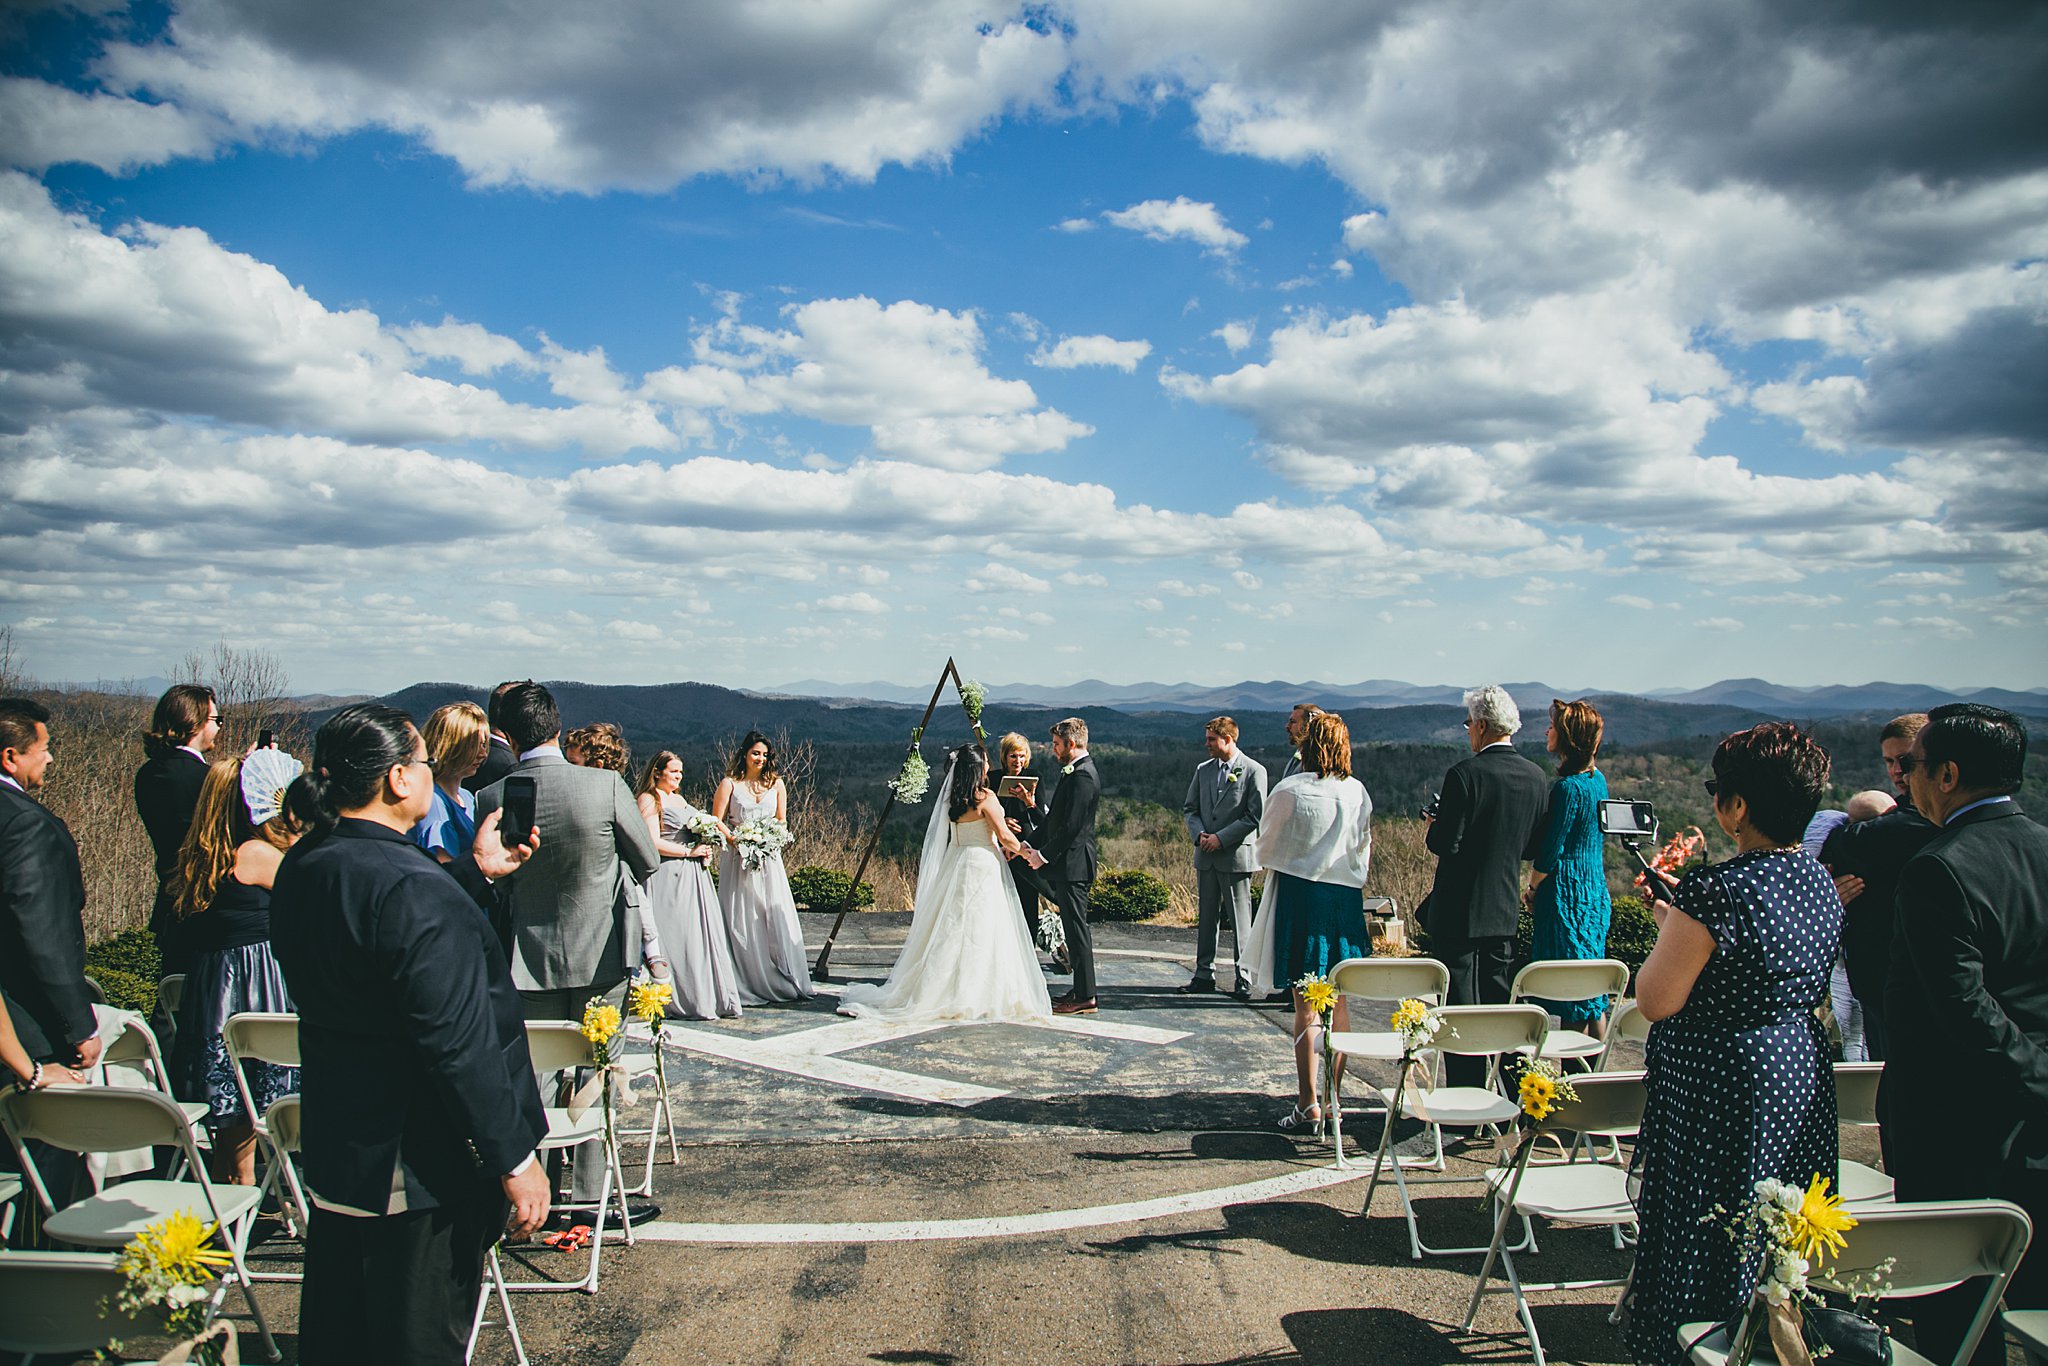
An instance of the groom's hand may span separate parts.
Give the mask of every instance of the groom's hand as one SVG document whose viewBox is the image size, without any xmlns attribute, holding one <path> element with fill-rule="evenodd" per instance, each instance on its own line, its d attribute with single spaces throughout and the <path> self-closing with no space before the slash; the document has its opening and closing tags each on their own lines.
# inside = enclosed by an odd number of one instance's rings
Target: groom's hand
<svg viewBox="0 0 2048 1366">
<path fill-rule="evenodd" d="M 1043 856 L 1030 846 L 1026 845 L 1021 848 L 1021 855 L 1025 860 L 1028 867 L 1035 871 L 1042 868 L 1047 864 Z"/>
</svg>

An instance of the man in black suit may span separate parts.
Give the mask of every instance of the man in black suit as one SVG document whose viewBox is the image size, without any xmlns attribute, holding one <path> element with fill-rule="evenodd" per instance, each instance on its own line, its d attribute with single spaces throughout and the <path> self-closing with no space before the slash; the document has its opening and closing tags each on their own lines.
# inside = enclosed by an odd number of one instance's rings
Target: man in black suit
<svg viewBox="0 0 2048 1366">
<path fill-rule="evenodd" d="M 410 841 L 408 832 L 432 804 L 432 778 L 423 743 L 402 711 L 368 703 L 339 712 L 315 737 L 314 768 L 294 797 L 294 812 L 314 825 L 279 867 L 273 894 L 272 945 L 300 1014 L 305 1172 L 315 1205 L 300 1318 L 301 1361 L 311 1365 L 368 1360 L 461 1363 L 486 1251 L 502 1232 L 524 1237 L 546 1216 L 550 1187 L 534 1153 L 547 1128 L 528 1053 L 521 1007 L 502 952 L 474 903 L 491 876 L 511 872 L 532 850 L 507 851 L 498 839 L 496 814 L 480 823 L 471 860 L 444 868 Z"/>
<path fill-rule="evenodd" d="M 2022 1205 L 2039 1229 L 2048 1228 L 2048 830 L 2026 817 L 2011 797 L 2022 781 L 2027 743 L 2025 725 L 2009 712 L 1961 702 L 1932 709 L 1903 761 L 1916 806 L 1940 830 L 1904 868 L 1898 885 L 1894 947 L 1885 998 L 1893 1028 L 1879 1098 L 1885 1160 L 1901 1202 L 1999 1197 Z M 1981 1297 L 1968 1286 L 1910 1302 L 1920 1352 L 1939 1361 L 1952 1356 Z M 2036 1242 L 2005 1294 L 2009 1308 L 2048 1308 L 2048 1259 Z M 2001 1335 L 1992 1331 L 1975 1358 L 1980 1364 L 2004 1361 Z"/>
<path fill-rule="evenodd" d="M 1097 870 L 1095 819 L 1100 793 L 1099 777 L 1088 753 L 1088 726 L 1082 718 L 1069 717 L 1050 728 L 1052 755 L 1062 766 L 1062 780 L 1056 790 L 1036 846 L 1026 846 L 1023 856 L 1033 870 L 1046 870 L 1054 903 L 1060 913 L 1073 975 L 1073 988 L 1053 1001 L 1056 1015 L 1092 1015 L 1097 1013 L 1095 966 L 1087 914 L 1090 889 Z"/>
<path fill-rule="evenodd" d="M 1928 715 L 1915 712 L 1894 718 L 1880 731 L 1879 749 L 1899 799 L 1899 806 L 1871 820 L 1847 823 L 1830 832 L 1819 858 L 1836 877 L 1846 907 L 1841 938 L 1851 995 L 1863 1006 L 1865 1044 L 1869 1060 L 1878 1061 L 1888 1057 L 1886 983 L 1891 958 L 1896 892 L 1906 863 L 1939 834 L 1939 827 L 1916 810 L 1902 762 Z"/>
<path fill-rule="evenodd" d="M 1520 727 L 1519 709 L 1510 695 L 1496 684 L 1465 693 L 1467 739 L 1473 754 L 1448 770 L 1437 808 L 1427 827 L 1426 845 L 1438 860 L 1433 887 L 1421 911 L 1432 954 L 1450 967 L 1447 1004 L 1494 1004 L 1508 1001 L 1513 947 L 1521 903 L 1521 862 L 1533 857 L 1544 829 L 1548 784 L 1542 769 L 1516 752 L 1509 739 Z M 1452 1085 L 1479 1085 L 1484 1071 L 1484 1059 L 1448 1058 L 1446 1076 Z"/>
<path fill-rule="evenodd" d="M 511 772 L 518 762 L 518 756 L 508 737 L 503 716 L 503 699 L 515 688 L 530 684 L 531 680 L 503 681 L 493 689 L 486 706 L 489 731 L 489 743 L 485 758 L 475 773 L 462 780 L 461 785 L 473 794 L 477 793 L 497 782 Z"/>
<path fill-rule="evenodd" d="M 221 732 L 222 715 L 213 689 L 197 684 L 175 684 L 157 702 L 149 730 L 144 734 L 145 760 L 133 778 L 134 802 L 152 845 L 158 885 L 149 927 L 159 949 L 162 975 L 183 974 L 189 971 L 191 955 L 179 944 L 178 927 L 167 885 L 195 812 L 209 764 L 207 756 Z"/>
<path fill-rule="evenodd" d="M 0 994 L 4 994 L 17 1035 L 32 1061 L 88 1066 L 97 1061 L 101 1046 L 84 972 L 83 885 L 77 845 L 64 822 L 29 795 L 41 787 L 51 759 L 48 710 L 30 699 L 0 699 Z"/>
</svg>

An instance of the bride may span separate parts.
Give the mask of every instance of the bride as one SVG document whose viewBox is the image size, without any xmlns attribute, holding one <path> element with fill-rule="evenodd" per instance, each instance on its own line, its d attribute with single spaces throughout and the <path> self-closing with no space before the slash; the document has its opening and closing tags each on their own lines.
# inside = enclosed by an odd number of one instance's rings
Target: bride
<svg viewBox="0 0 2048 1366">
<path fill-rule="evenodd" d="M 855 984 L 843 990 L 839 1012 L 895 1022 L 1049 1019 L 1052 1005 L 1004 858 L 1022 847 L 1008 829 L 1002 808 L 987 784 L 989 759 L 982 745 L 970 743 L 950 753 L 943 800 L 937 804 L 924 842 L 909 936 L 887 980 L 880 985 Z"/>
</svg>

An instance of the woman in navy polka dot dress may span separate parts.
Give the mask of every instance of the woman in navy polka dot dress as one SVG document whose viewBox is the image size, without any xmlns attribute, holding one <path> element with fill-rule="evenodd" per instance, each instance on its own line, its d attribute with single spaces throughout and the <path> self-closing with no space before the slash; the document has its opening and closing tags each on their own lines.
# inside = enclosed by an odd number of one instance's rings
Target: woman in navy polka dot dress
<svg viewBox="0 0 2048 1366">
<path fill-rule="evenodd" d="M 1702 1222 L 1716 1204 L 1732 1211 L 1753 1198 L 1754 1182 L 1771 1177 L 1805 1187 L 1816 1172 L 1834 1180 L 1838 1158 L 1838 1127 L 1828 1046 L 1816 1016 L 1838 946 L 1842 906 L 1828 872 L 1800 846 L 1801 833 L 1825 792 L 1830 766 L 1826 752 L 1790 723 L 1769 723 L 1729 737 L 1716 750 L 1709 790 L 1719 825 L 1737 843 L 1737 857 L 1687 874 L 1670 897 L 1652 904 L 1661 933 L 1637 980 L 1638 1003 L 1654 1024 L 1647 1047 L 1648 1101 L 1633 1163 L 1641 1234 L 1629 1304 L 1628 1347 L 1639 1363 L 1682 1363 L 1679 1325 L 1733 1318 L 1753 1291 L 1762 1267 L 1741 1262 L 1720 1221 Z"/>
</svg>

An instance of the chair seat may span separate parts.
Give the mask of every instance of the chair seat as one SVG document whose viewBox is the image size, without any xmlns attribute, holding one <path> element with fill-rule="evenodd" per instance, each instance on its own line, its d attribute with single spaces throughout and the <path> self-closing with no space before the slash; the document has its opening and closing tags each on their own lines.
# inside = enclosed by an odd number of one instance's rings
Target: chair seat
<svg viewBox="0 0 2048 1366">
<path fill-rule="evenodd" d="M 2016 1337 L 2030 1357 L 2048 1355 L 2048 1309 L 2018 1309 L 2006 1311 L 2002 1316 L 2004 1327 Z"/>
<path fill-rule="evenodd" d="M 1520 1113 L 1518 1104 L 1492 1090 L 1476 1087 L 1438 1087 L 1433 1090 L 1410 1093 L 1404 1108 L 1411 1117 L 1430 1123 L 1460 1127 L 1500 1124 L 1513 1120 Z M 1380 1088 L 1381 1098 L 1391 1104 L 1396 1088 Z"/>
<path fill-rule="evenodd" d="M 1329 1037 L 1332 1050 L 1349 1056 L 1397 1063 L 1403 1056 L 1403 1043 L 1400 1035 L 1392 1032 L 1332 1032 Z"/>
<path fill-rule="evenodd" d="M 603 1138 L 605 1119 L 602 1104 L 593 1104 L 578 1118 L 572 1118 L 567 1108 L 549 1107 L 544 1110 L 547 1121 L 547 1132 L 538 1146 L 543 1150 L 578 1144 L 592 1139 Z"/>
<path fill-rule="evenodd" d="M 654 1052 L 641 1053 L 627 1053 L 622 1059 L 629 1080 L 654 1075 L 657 1068 L 657 1062 Z"/>
<path fill-rule="evenodd" d="M 1578 1163 L 1565 1166 L 1527 1169 L 1515 1199 L 1516 1212 L 1560 1222 L 1593 1225 L 1635 1224 L 1637 1215 L 1627 1191 L 1627 1173 L 1620 1168 L 1596 1163 Z M 1489 1189 L 1497 1193 L 1513 1172 L 1497 1168 L 1485 1173 Z"/>
<path fill-rule="evenodd" d="M 1676 1331 L 1680 1346 L 1700 1340 L 1691 1349 L 1690 1359 L 1695 1366 L 1726 1366 L 1731 1346 L 1727 1330 L 1705 1322 L 1684 1324 Z M 1894 1338 L 1890 1342 L 1893 1366 L 1937 1366 L 1934 1362 Z M 1767 1336 L 1758 1341 L 1755 1362 L 1772 1362 L 1776 1360 Z"/>
<path fill-rule="evenodd" d="M 1889 1203 L 1893 1200 L 1894 1180 L 1890 1175 L 1862 1163 L 1843 1159 L 1839 1164 L 1836 1188 L 1845 1204 Z"/>
<path fill-rule="evenodd" d="M 188 1124 L 196 1126 L 205 1118 L 209 1111 L 209 1107 L 206 1103 L 181 1101 L 177 1102 L 179 1109 L 185 1114 Z"/>
<path fill-rule="evenodd" d="M 197 1183 L 150 1180 L 129 1180 L 63 1209 L 46 1220 L 43 1227 L 53 1240 L 88 1247 L 122 1247 L 149 1225 L 175 1212 L 185 1212 L 207 1224 L 213 1220 L 204 1193 Z M 262 1194 L 255 1186 L 216 1185 L 213 1189 L 223 1219 L 232 1223 L 254 1208 Z"/>
<path fill-rule="evenodd" d="M 1606 1048 L 1605 1042 L 1581 1031 L 1566 1029 L 1558 1029 L 1546 1032 L 1540 1052 L 1541 1057 L 1555 1059 L 1591 1057 L 1600 1053 Z"/>
<path fill-rule="evenodd" d="M 10 1174 L 0 1174 L 0 1206 L 20 1195 L 22 1184 L 18 1177 Z"/>
</svg>

